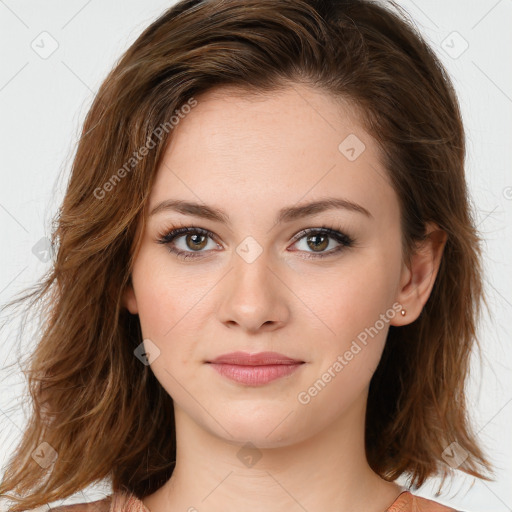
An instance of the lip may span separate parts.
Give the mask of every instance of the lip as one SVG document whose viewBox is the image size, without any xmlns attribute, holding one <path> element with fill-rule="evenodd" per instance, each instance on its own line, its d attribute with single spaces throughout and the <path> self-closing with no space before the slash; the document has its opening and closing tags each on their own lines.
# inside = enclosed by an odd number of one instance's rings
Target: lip
<svg viewBox="0 0 512 512">
<path fill-rule="evenodd" d="M 294 359 L 279 353 L 273 352 L 263 352 L 252 354 L 239 351 L 222 355 L 208 362 L 209 363 L 227 364 L 249 366 L 274 365 L 296 364 L 305 362 L 300 360 Z"/>
<path fill-rule="evenodd" d="M 220 356 L 213 360 L 206 362 L 215 370 L 225 377 L 242 384 L 253 386 L 263 385 L 275 380 L 291 374 L 306 362 L 291 358 L 282 354 L 271 352 L 263 352 L 255 354 L 250 354 L 242 352 L 235 352 Z"/>
</svg>

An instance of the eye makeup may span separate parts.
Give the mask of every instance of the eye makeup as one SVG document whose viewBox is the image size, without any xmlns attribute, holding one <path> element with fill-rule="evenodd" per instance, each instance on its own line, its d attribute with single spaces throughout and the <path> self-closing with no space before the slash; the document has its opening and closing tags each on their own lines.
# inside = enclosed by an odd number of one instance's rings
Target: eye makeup
<svg viewBox="0 0 512 512">
<path fill-rule="evenodd" d="M 206 229 L 200 227 L 180 225 L 170 227 L 159 233 L 156 241 L 160 244 L 167 246 L 168 250 L 182 260 L 189 260 L 207 257 L 211 250 L 204 250 L 204 241 L 210 239 L 215 242 L 218 246 L 223 247 L 217 241 L 218 237 L 212 232 Z M 338 245 L 327 251 L 320 252 L 300 250 L 294 250 L 291 252 L 300 252 L 306 254 L 301 258 L 308 259 L 315 259 L 331 257 L 354 245 L 355 241 L 353 238 L 343 232 L 341 227 L 330 227 L 323 224 L 321 227 L 304 229 L 292 237 L 293 245 L 304 239 L 311 241 L 318 246 L 323 246 L 325 240 L 334 240 Z M 176 241 L 184 238 L 186 246 L 191 250 L 180 249 L 176 247 Z M 191 242 L 198 246 L 198 250 L 191 249 L 187 244 Z"/>
</svg>

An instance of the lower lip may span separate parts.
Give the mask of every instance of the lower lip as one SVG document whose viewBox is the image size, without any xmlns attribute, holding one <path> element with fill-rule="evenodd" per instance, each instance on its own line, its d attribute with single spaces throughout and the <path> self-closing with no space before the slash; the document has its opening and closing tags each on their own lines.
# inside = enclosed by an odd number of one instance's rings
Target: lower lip
<svg viewBox="0 0 512 512">
<path fill-rule="evenodd" d="M 213 368 L 222 375 L 232 380 L 243 384 L 255 386 L 259 385 L 263 385 L 272 381 L 291 374 L 299 368 L 304 363 L 248 366 L 220 363 L 209 363 Z"/>
</svg>

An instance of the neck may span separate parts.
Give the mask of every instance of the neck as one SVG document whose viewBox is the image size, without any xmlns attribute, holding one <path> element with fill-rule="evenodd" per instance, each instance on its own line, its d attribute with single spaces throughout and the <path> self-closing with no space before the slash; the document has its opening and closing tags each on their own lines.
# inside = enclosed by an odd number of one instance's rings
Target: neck
<svg viewBox="0 0 512 512">
<path fill-rule="evenodd" d="M 177 452 L 176 466 L 171 479 L 157 491 L 142 501 L 151 512 L 173 512 L 179 510 L 195 512 L 219 512 L 247 510 L 253 512 L 302 511 L 321 510 L 383 512 L 393 503 L 402 490 L 398 485 L 386 481 L 373 472 L 366 460 L 364 442 L 364 429 L 365 403 L 361 402 L 342 418 L 330 423 L 329 428 L 305 439 L 289 444 L 284 441 L 274 441 L 273 446 L 263 448 L 238 440 L 234 442 L 219 437 L 204 429 L 175 404 Z"/>
</svg>

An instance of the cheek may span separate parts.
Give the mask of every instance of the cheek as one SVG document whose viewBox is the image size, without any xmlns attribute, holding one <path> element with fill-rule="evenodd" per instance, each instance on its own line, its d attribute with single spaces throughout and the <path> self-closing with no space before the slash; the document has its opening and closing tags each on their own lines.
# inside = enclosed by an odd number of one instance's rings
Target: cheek
<svg viewBox="0 0 512 512">
<path fill-rule="evenodd" d="M 191 381 L 192 376 L 186 374 L 193 356 L 193 352 L 196 342 L 194 338 L 197 333 L 197 319 L 194 315 L 197 304 L 201 298 L 202 285 L 175 273 L 171 276 L 172 268 L 168 263 L 166 251 L 155 251 L 148 249 L 140 252 L 132 272 L 132 280 L 136 298 L 143 339 L 150 340 L 158 349 L 158 356 L 151 361 L 151 369 L 157 379 L 173 400 L 186 401 L 187 397 L 179 383 Z M 152 346 L 145 341 L 145 350 Z"/>
<path fill-rule="evenodd" d="M 399 275 L 400 261 L 400 251 L 392 248 L 387 248 L 384 244 L 378 249 L 362 251 L 346 262 L 339 270 L 331 272 L 328 279 L 317 276 L 316 285 L 309 287 L 308 302 L 315 314 L 315 325 L 318 324 L 323 334 L 315 337 L 315 343 L 312 347 L 312 359 L 320 363 L 313 368 L 321 390 L 323 385 L 330 390 L 325 391 L 324 399 L 342 400 L 360 392 L 367 386 L 378 364 L 385 344 L 390 322 L 397 314 L 395 302 L 396 284 Z"/>
<path fill-rule="evenodd" d="M 327 335 L 315 337 L 315 343 L 310 347 L 313 363 L 306 382 L 303 382 L 297 397 L 297 403 L 307 407 L 309 416 L 328 415 L 324 420 L 333 419 L 342 411 L 346 411 L 360 402 L 357 398 L 365 393 L 382 355 L 389 327 L 389 322 L 397 312 L 389 304 L 389 291 L 384 280 L 378 282 L 368 273 L 368 287 L 359 287 L 359 280 L 346 279 L 340 281 L 341 287 L 337 293 L 329 295 L 322 303 L 322 318 L 330 329 L 324 329 Z"/>
<path fill-rule="evenodd" d="M 135 263 L 132 274 L 132 280 L 137 302 L 138 312 L 143 338 L 148 339 L 158 347 L 159 355 L 151 364 L 152 371 L 169 394 L 178 401 L 187 399 L 186 393 L 182 396 L 183 389 L 179 382 L 188 382 L 193 388 L 199 359 L 205 355 L 205 348 L 200 345 L 201 341 L 208 340 L 208 322 L 211 321 L 212 307 L 206 294 L 216 282 L 211 272 L 198 272 L 192 269 L 187 272 L 172 263 L 172 256 L 160 247 L 141 250 Z"/>
<path fill-rule="evenodd" d="M 138 312 L 144 337 L 154 338 L 163 344 L 176 337 L 177 331 L 182 335 L 187 325 L 189 332 L 191 318 L 196 322 L 194 311 L 200 304 L 205 288 L 209 283 L 199 275 L 195 277 L 174 271 L 170 261 L 171 255 L 167 254 L 160 246 L 158 251 L 152 248 L 140 253 L 134 266 L 132 274 L 132 280 L 137 302 Z"/>
<path fill-rule="evenodd" d="M 324 275 L 318 272 L 313 276 L 308 276 L 307 272 L 303 272 L 296 284 L 297 295 L 305 297 L 304 303 L 312 310 L 314 323 L 318 325 L 324 333 L 324 339 L 330 344 L 336 340 L 334 344 L 341 348 L 349 341 L 375 324 L 380 319 L 381 315 L 394 316 L 394 311 L 392 307 L 396 293 L 397 265 L 390 266 L 391 259 L 371 255 L 367 257 L 355 256 L 337 269 L 332 269 Z M 381 322 L 377 325 L 382 329 Z"/>
</svg>

